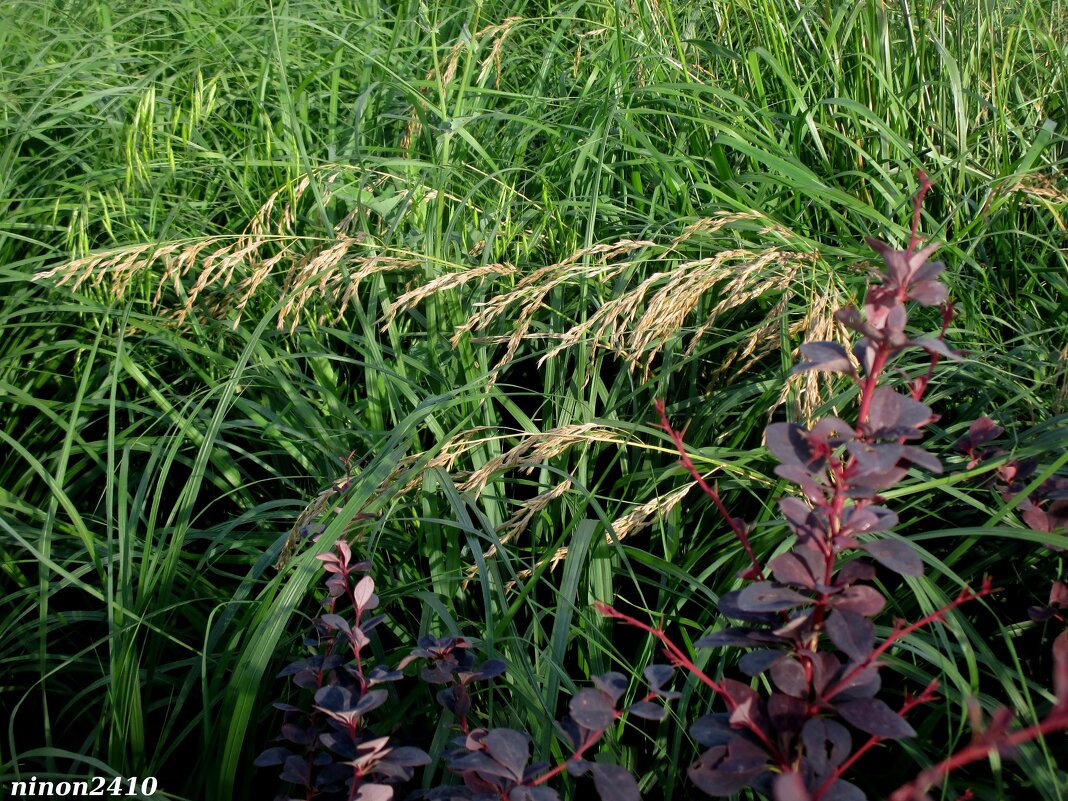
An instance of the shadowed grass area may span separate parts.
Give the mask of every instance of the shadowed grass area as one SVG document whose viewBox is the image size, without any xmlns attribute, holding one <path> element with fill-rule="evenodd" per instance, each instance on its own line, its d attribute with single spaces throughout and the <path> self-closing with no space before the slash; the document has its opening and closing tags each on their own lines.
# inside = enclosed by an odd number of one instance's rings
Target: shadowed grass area
<svg viewBox="0 0 1068 801">
<path fill-rule="evenodd" d="M 479 707 L 497 725 L 529 729 L 546 759 L 564 754 L 546 722 L 587 675 L 615 668 L 638 676 L 653 646 L 617 635 L 589 607 L 601 599 L 668 616 L 685 642 L 720 624 L 712 604 L 746 562 L 729 529 L 689 486 L 650 407 L 659 396 L 687 430 L 696 465 L 717 477 L 733 512 L 755 522 L 754 547 L 765 556 L 783 545 L 774 500 L 783 490 L 760 443 L 766 421 L 829 413 L 853 394 L 844 384 L 785 376 L 801 339 L 842 338 L 831 314 L 860 293 L 872 255 L 864 235 L 904 240 L 919 167 L 935 181 L 921 230 L 942 241 L 958 317 L 948 336 L 970 359 L 942 370 L 928 397 L 942 416 L 937 452 L 982 413 L 1017 431 L 1020 451 L 1050 463 L 1068 447 L 1068 276 L 1064 253 L 1068 200 L 1068 6 L 1061 0 L 909 2 L 477 3 L 54 3 L 1 0 L 0 85 L 0 545 L 3 568 L 0 640 L 3 781 L 24 773 L 155 775 L 170 798 L 250 798 L 274 791 L 273 776 L 250 765 L 278 723 L 269 703 L 288 692 L 273 676 L 309 630 L 320 550 L 346 532 L 368 556 L 390 618 L 379 653 L 393 663 L 420 633 L 464 633 L 511 668 Z M 929 611 L 990 571 L 1007 592 L 907 641 L 892 657 L 914 691 L 940 676 L 946 699 L 918 740 L 863 764 L 874 797 L 964 739 L 963 699 L 1007 700 L 1024 716 L 1043 703 L 1048 666 L 1026 613 L 1063 565 L 1047 545 L 1065 538 L 1029 532 L 996 495 L 959 476 L 916 477 L 889 495 L 928 554 L 928 577 L 888 588 L 902 618 Z M 607 742 L 611 757 L 636 770 L 649 798 L 696 798 L 680 770 L 696 753 L 684 727 L 623 728 Z M 1052 741 L 954 779 L 945 796 L 1064 798 L 1065 775 Z M 351 451 L 366 457 L 314 547 L 299 546 L 283 571 L 273 571 L 299 515 L 338 478 Z M 420 696 L 396 697 L 379 718 L 444 747 L 447 733 Z M 709 703 L 689 688 L 675 710 L 688 722 Z"/>
</svg>

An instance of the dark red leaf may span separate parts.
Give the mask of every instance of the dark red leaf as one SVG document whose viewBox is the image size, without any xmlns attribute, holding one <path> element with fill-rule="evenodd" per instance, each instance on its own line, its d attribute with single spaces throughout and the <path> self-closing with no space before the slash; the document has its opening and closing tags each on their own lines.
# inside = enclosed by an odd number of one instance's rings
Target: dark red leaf
<svg viewBox="0 0 1068 801">
<path fill-rule="evenodd" d="M 781 642 L 780 638 L 767 631 L 743 627 L 730 627 L 710 634 L 698 639 L 693 645 L 700 648 L 711 648 L 731 646 L 736 647 L 752 647 L 759 644 L 771 644 Z"/>
<path fill-rule="evenodd" d="M 863 506 L 851 506 L 843 510 L 842 519 L 842 526 L 851 534 L 870 533 L 889 530 L 898 524 L 898 516 L 893 511 L 877 505 L 867 505 Z"/>
<path fill-rule="evenodd" d="M 834 698 L 840 702 L 870 698 L 876 695 L 881 688 L 881 679 L 877 667 L 870 667 L 861 671 L 848 680 L 835 694 Z M 853 663 L 843 668 L 842 674 L 848 674 L 856 667 Z"/>
<path fill-rule="evenodd" d="M 1068 703 L 1068 629 L 1055 638 L 1053 646 L 1053 658 L 1054 664 L 1053 675 L 1054 695 L 1062 705 Z"/>
<path fill-rule="evenodd" d="M 807 498 L 814 503 L 820 503 L 825 497 L 825 487 L 822 476 L 811 471 L 804 467 L 796 465 L 784 465 L 780 464 L 774 468 L 774 472 L 781 477 L 798 485 Z"/>
<path fill-rule="evenodd" d="M 844 347 L 836 342 L 810 342 L 801 345 L 800 350 L 805 360 L 796 365 L 791 372 L 798 374 L 812 369 L 854 375 L 855 371 Z"/>
<path fill-rule="evenodd" d="M 953 446 L 954 450 L 964 453 L 970 453 L 977 447 L 997 438 L 1005 431 L 990 418 L 985 416 L 977 419 L 970 424 L 968 433 L 956 441 Z"/>
<path fill-rule="evenodd" d="M 794 497 L 784 497 L 779 500 L 779 505 L 788 525 L 802 543 L 817 539 L 822 539 L 827 527 L 826 522 L 814 511 L 798 498 Z"/>
<path fill-rule="evenodd" d="M 255 759 L 254 764 L 259 767 L 263 767 L 283 764 L 287 758 L 291 756 L 292 752 L 283 747 L 273 747 L 267 749 L 263 752 Z"/>
<path fill-rule="evenodd" d="M 641 797 L 637 783 L 633 776 L 624 768 L 617 765 L 602 763 L 593 763 L 591 767 L 595 788 L 603 801 L 640 801 Z"/>
<path fill-rule="evenodd" d="M 943 467 L 940 461 L 934 455 L 922 448 L 915 446 L 903 446 L 902 459 L 920 467 L 923 467 L 936 474 L 941 474 L 943 471 Z"/>
<path fill-rule="evenodd" d="M 609 696 L 613 704 L 618 702 L 619 698 L 624 694 L 628 686 L 628 680 L 626 676 L 619 672 L 611 671 L 598 676 L 594 676 L 592 680 L 594 684 L 600 691 Z"/>
<path fill-rule="evenodd" d="M 780 583 L 812 589 L 817 585 L 817 580 L 810 567 L 809 563 L 799 554 L 792 552 L 788 552 L 776 556 L 768 565 L 776 580 Z"/>
<path fill-rule="evenodd" d="M 765 438 L 768 449 L 783 463 L 804 466 L 809 466 L 813 458 L 812 448 L 807 438 L 807 433 L 805 429 L 793 423 L 775 423 L 768 426 L 765 430 Z"/>
<path fill-rule="evenodd" d="M 862 580 L 871 580 L 876 574 L 873 565 L 869 562 L 863 559 L 854 559 L 841 568 L 836 575 L 834 582 L 836 586 L 846 586 Z"/>
<path fill-rule="evenodd" d="M 850 782 L 840 779 L 839 778 L 821 798 L 821 801 L 867 801 L 867 797 L 863 791 L 858 787 Z"/>
<path fill-rule="evenodd" d="M 482 740 L 490 757 L 504 768 L 515 781 L 521 781 L 530 755 L 530 738 L 525 734 L 515 730 L 504 728 L 497 728 L 489 731 Z"/>
<path fill-rule="evenodd" d="M 521 785 L 511 789 L 508 794 L 507 801 L 559 801 L 559 797 L 558 793 L 550 788 L 542 786 L 529 786 Z"/>
<path fill-rule="evenodd" d="M 898 739 L 916 736 L 916 732 L 907 721 L 882 701 L 875 698 L 870 698 L 845 702 L 836 705 L 837 712 L 849 723 L 864 732 L 883 739 Z"/>
<path fill-rule="evenodd" d="M 855 441 L 847 444 L 847 449 L 856 461 L 856 469 L 859 474 L 874 473 L 883 473 L 896 466 L 902 455 L 903 446 L 897 442 L 887 443 L 871 444 Z"/>
<path fill-rule="evenodd" d="M 828 616 L 824 625 L 824 629 L 834 644 L 853 660 L 859 662 L 870 656 L 874 648 L 874 624 L 864 616 L 848 610 L 835 609 Z"/>
<path fill-rule="evenodd" d="M 638 701 L 628 707 L 627 711 L 636 716 L 644 719 L 660 721 L 666 717 L 667 713 L 667 709 L 662 705 L 652 701 Z"/>
<path fill-rule="evenodd" d="M 808 703 L 806 699 L 778 692 L 772 692 L 766 703 L 767 711 L 773 730 L 781 736 L 796 736 L 806 720 L 808 711 Z"/>
<path fill-rule="evenodd" d="M 653 690 L 658 689 L 669 681 L 673 677 L 675 669 L 671 666 L 666 664 L 650 664 L 644 669 L 643 674 L 646 681 Z"/>
<path fill-rule="evenodd" d="M 746 675 L 753 676 L 758 675 L 766 670 L 779 660 L 785 658 L 782 651 L 774 650 L 756 650 L 743 655 L 739 662 L 739 667 Z"/>
<path fill-rule="evenodd" d="M 614 707 L 612 699 L 602 691 L 588 688 L 582 690 L 571 699 L 569 707 L 571 715 L 578 724 L 592 730 L 606 729 L 614 719 Z"/>
<path fill-rule="evenodd" d="M 902 575 L 914 577 L 922 576 L 924 572 L 924 566 L 921 558 L 912 545 L 902 540 L 887 538 L 865 543 L 861 547 L 884 566 Z"/>
<path fill-rule="evenodd" d="M 948 291 L 944 284 L 938 281 L 928 280 L 922 280 L 911 285 L 908 292 L 908 298 L 924 306 L 935 306 L 946 302 L 948 298 Z M 942 340 L 930 340 L 939 342 Z"/>
<path fill-rule="evenodd" d="M 836 721 L 824 718 L 817 717 L 808 719 L 803 728 L 801 734 L 805 749 L 805 753 L 811 764 L 816 775 L 820 777 L 825 777 L 841 764 L 852 752 L 852 739 L 849 730 Z"/>
<path fill-rule="evenodd" d="M 724 746 L 716 746 L 703 753 L 699 758 L 687 771 L 689 777 L 699 788 L 710 795 L 723 796 L 734 794 L 748 786 L 761 774 L 766 770 L 767 755 L 760 747 L 737 735 Z"/>
<path fill-rule="evenodd" d="M 798 772 L 779 773 L 773 780 L 773 801 L 811 801 L 812 797 L 807 788 L 804 779 Z"/>
<path fill-rule="evenodd" d="M 812 599 L 789 588 L 765 581 L 752 584 L 742 590 L 738 597 L 738 605 L 743 611 L 754 612 L 774 612 L 787 610 L 811 603 Z"/>
<path fill-rule="evenodd" d="M 920 428 L 936 419 L 930 408 L 924 404 L 884 386 L 879 386 L 873 391 L 867 424 L 872 436 L 877 439 L 915 438 L 921 436 Z"/>
<path fill-rule="evenodd" d="M 725 712 L 707 714 L 700 718 L 692 724 L 689 730 L 690 735 L 702 746 L 712 747 L 726 744 L 738 734 L 731 726 L 729 720 L 729 714 Z"/>
<path fill-rule="evenodd" d="M 771 666 L 770 675 L 775 686 L 787 695 L 800 698 L 806 696 L 808 691 L 808 681 L 805 668 L 793 657 L 781 659 Z"/>
<path fill-rule="evenodd" d="M 867 585 L 853 585 L 843 590 L 829 599 L 830 605 L 836 608 L 852 611 L 865 616 L 873 616 L 883 609 L 886 602 L 884 596 L 875 589 Z"/>
</svg>

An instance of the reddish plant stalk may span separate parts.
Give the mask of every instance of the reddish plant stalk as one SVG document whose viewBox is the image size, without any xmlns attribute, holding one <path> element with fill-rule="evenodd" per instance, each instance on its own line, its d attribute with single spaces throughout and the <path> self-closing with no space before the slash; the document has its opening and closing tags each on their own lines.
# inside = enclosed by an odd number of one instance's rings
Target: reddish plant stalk
<svg viewBox="0 0 1068 801">
<path fill-rule="evenodd" d="M 966 588 L 951 602 L 913 623 L 894 629 L 890 635 L 872 651 L 870 655 L 823 692 L 823 700 L 829 701 L 863 671 L 875 664 L 878 658 L 904 637 L 934 622 L 941 622 L 949 611 L 975 599 L 989 595 L 996 591 L 992 588 L 990 578 L 986 577 L 980 590 L 976 592 Z"/>
<path fill-rule="evenodd" d="M 764 580 L 765 576 L 753 550 L 744 526 L 735 518 L 729 514 L 720 496 L 716 487 L 710 487 L 694 465 L 686 451 L 682 432 L 675 430 L 671 425 L 666 413 L 664 401 L 658 399 L 653 403 L 660 415 L 660 425 L 672 440 L 680 457 L 679 461 L 687 470 L 706 494 L 711 499 L 722 516 L 730 526 L 743 547 L 750 561 L 754 577 L 758 580 Z"/>
</svg>

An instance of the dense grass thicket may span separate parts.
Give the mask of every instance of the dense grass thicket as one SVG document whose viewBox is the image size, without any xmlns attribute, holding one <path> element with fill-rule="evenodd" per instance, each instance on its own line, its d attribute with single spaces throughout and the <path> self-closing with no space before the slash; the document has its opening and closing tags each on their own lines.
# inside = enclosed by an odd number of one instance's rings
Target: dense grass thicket
<svg viewBox="0 0 1068 801">
<path fill-rule="evenodd" d="M 786 544 L 774 499 L 787 491 L 760 439 L 767 422 L 829 415 L 856 395 L 853 385 L 821 376 L 786 378 L 803 339 L 847 341 L 832 312 L 860 297 L 875 259 L 863 236 L 906 243 L 918 168 L 933 179 L 920 230 L 940 241 L 958 317 L 946 336 L 967 360 L 941 368 L 926 400 L 942 414 L 926 446 L 942 454 L 983 413 L 1007 428 L 1015 457 L 1036 457 L 1046 478 L 1068 464 L 1068 3 L 1063 0 L 742 0 L 523 3 L 344 0 L 161 2 L 0 0 L 0 722 L 0 782 L 23 776 L 158 776 L 161 798 L 272 798 L 275 775 L 251 765 L 279 728 L 272 701 L 298 697 L 274 674 L 302 652 L 322 580 L 314 555 L 345 535 L 372 568 L 388 617 L 372 649 L 392 665 L 423 635 L 465 634 L 509 672 L 478 694 L 477 722 L 530 730 L 539 757 L 567 756 L 548 723 L 589 676 L 614 669 L 639 677 L 655 643 L 594 613 L 597 600 L 667 623 L 681 645 L 724 623 L 713 606 L 748 562 L 733 534 L 683 470 L 651 404 L 664 398 L 698 468 L 715 478 L 731 511 L 757 523 L 751 542 L 762 562 Z M 909 637 L 888 655 L 902 693 L 941 679 L 943 700 L 931 706 L 919 738 L 870 753 L 855 779 L 877 799 L 969 739 L 967 698 L 1033 720 L 1049 699 L 1048 631 L 1026 617 L 1063 572 L 1065 533 L 1033 532 L 998 494 L 952 457 L 943 477 L 915 476 L 887 494 L 926 561 L 926 576 L 889 587 L 893 615 L 916 620 L 990 574 L 1002 590 Z M 685 729 L 711 702 L 690 685 L 671 709 L 682 724 L 623 724 L 603 742 L 604 755 L 635 771 L 648 798 L 699 798 L 683 769 L 697 752 Z M 1067 799 L 1068 759 L 1063 735 L 960 772 L 943 797 Z M 425 688 L 404 688 L 375 714 L 381 729 L 439 756 L 453 732 Z M 705 670 L 727 669 L 738 652 L 696 652 Z M 913 321 L 936 332 L 941 318 L 931 310 Z M 441 781 L 439 762 L 416 781 Z M 299 535 L 325 523 L 316 545 Z"/>
</svg>

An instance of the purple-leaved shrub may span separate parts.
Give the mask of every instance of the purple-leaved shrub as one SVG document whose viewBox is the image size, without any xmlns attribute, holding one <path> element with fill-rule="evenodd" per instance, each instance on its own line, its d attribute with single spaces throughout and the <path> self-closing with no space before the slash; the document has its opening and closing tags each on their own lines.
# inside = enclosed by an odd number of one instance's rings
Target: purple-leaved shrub
<svg viewBox="0 0 1068 801">
<path fill-rule="evenodd" d="M 745 522 L 729 514 L 716 488 L 705 481 L 686 454 L 682 434 L 671 426 L 662 403 L 657 404 L 662 427 L 676 446 L 680 459 L 734 531 L 751 564 L 740 576 L 751 583 L 720 598 L 720 613 L 738 623 L 697 640 L 697 648 L 747 648 L 738 666 L 748 678 L 766 674 L 773 690 L 765 696 L 741 680 L 710 678 L 662 632 L 604 604 L 599 611 L 650 633 L 661 641 L 672 663 L 691 673 L 723 700 L 726 710 L 701 717 L 689 732 L 706 749 L 687 771 L 692 782 L 708 795 L 722 797 L 750 788 L 777 801 L 866 801 L 865 793 L 845 777 L 860 757 L 882 742 L 916 736 L 908 714 L 934 698 L 936 682 L 893 707 L 880 697 L 882 656 L 906 635 L 944 618 L 951 609 L 992 592 L 989 579 L 977 590 L 966 588 L 949 604 L 914 622 L 895 621 L 890 634 L 879 641 L 872 620 L 884 610 L 886 599 L 873 584 L 877 563 L 899 575 L 921 576 L 925 565 L 907 540 L 887 535 L 898 524 L 898 515 L 882 504 L 881 494 L 902 480 L 911 466 L 941 473 L 941 461 L 918 444 L 925 426 L 938 418 L 922 399 L 939 360 L 960 358 L 944 341 L 953 312 L 945 285 L 938 280 L 944 263 L 929 260 L 938 246 L 920 246 L 917 232 L 923 199 L 931 184 L 921 171 L 909 243 L 903 251 L 869 238 L 886 265 L 867 292 L 862 311 L 852 305 L 837 312 L 836 319 L 858 336 L 851 354 L 837 342 L 804 343 L 795 373 L 818 369 L 852 378 L 860 392 L 855 420 L 826 416 L 807 427 L 796 423 L 773 423 L 765 431 L 766 446 L 780 462 L 774 472 L 797 487 L 801 495 L 781 498 L 778 505 L 795 542 L 764 566 L 756 558 Z M 1060 636 L 1054 646 L 1056 705 L 1040 723 L 1012 731 L 1010 712 L 1002 708 L 985 723 L 974 715 L 975 737 L 969 745 L 890 795 L 891 801 L 921 801 L 952 769 L 1068 726 L 1068 635 Z M 1041 493 L 1024 500 L 1021 506 L 1030 525 L 1056 526 L 1065 514 L 1064 486 L 1048 481 Z M 895 358 L 906 349 L 923 349 L 929 356 L 929 367 L 898 390 L 884 381 Z M 936 337 L 913 337 L 906 331 L 909 301 L 942 308 L 942 329 Z M 997 433 L 988 420 L 978 421 L 957 448 L 977 461 L 980 447 Z M 1016 492 L 1030 473 L 1027 466 L 1011 462 L 1003 468 L 1006 494 Z M 1052 618 L 1068 599 L 1059 584 L 1051 600 Z"/>
</svg>

